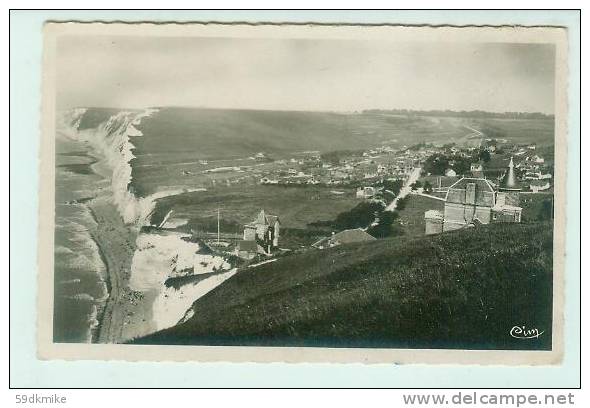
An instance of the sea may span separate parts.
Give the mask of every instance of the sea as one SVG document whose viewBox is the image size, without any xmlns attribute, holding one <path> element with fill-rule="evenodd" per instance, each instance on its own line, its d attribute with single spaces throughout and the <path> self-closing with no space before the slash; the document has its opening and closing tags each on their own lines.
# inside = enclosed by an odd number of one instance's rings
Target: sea
<svg viewBox="0 0 590 408">
<path fill-rule="evenodd" d="M 55 230 L 54 293 L 54 319 L 53 330 L 54 342 L 91 342 L 97 328 L 101 310 L 108 296 L 106 270 L 97 246 L 91 234 L 96 224 L 87 203 L 104 189 L 108 189 L 110 181 L 96 171 L 99 162 L 86 142 L 68 139 L 65 135 L 59 134 L 56 140 Z"/>
</svg>

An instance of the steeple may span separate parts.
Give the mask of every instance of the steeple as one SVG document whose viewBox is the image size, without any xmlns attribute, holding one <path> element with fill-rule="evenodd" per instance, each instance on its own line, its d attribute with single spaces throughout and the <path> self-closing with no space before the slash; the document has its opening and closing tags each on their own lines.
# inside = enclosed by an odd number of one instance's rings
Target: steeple
<svg viewBox="0 0 590 408">
<path fill-rule="evenodd" d="M 256 223 L 258 224 L 265 225 L 267 224 L 267 221 L 264 209 L 262 209 L 258 215 L 256 219 Z"/>
<path fill-rule="evenodd" d="M 499 188 L 502 191 L 520 191 L 521 188 L 518 182 L 515 174 L 514 167 L 513 158 L 511 157 L 507 172 L 505 174 L 500 183 Z"/>
</svg>

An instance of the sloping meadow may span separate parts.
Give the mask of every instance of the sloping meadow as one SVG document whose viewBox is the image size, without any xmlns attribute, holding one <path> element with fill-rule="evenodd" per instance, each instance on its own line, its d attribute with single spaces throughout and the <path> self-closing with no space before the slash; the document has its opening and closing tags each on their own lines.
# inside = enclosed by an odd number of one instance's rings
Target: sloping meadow
<svg viewBox="0 0 590 408">
<path fill-rule="evenodd" d="M 423 238 L 406 239 L 394 238 L 363 244 L 344 245 L 330 249 L 285 257 L 275 262 L 239 272 L 230 280 L 193 304 L 194 315 L 187 322 L 139 340 L 138 343 L 165 344 L 227 344 L 356 347 L 448 348 L 485 349 L 551 349 L 552 312 L 552 229 L 549 223 L 537 223 L 525 225 L 496 224 Z M 510 337 L 511 327 L 524 325 L 545 331 L 539 338 L 523 340 Z"/>
</svg>

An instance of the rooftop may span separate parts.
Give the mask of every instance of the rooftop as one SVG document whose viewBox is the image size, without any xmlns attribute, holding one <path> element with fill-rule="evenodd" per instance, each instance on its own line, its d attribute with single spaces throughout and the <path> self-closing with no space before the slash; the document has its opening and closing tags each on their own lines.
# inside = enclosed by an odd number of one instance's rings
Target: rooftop
<svg viewBox="0 0 590 408">
<path fill-rule="evenodd" d="M 333 235 L 330 239 L 334 241 L 337 241 L 343 244 L 356 242 L 371 241 L 376 240 L 376 238 L 359 228 L 355 229 L 351 229 L 342 231 Z"/>
<path fill-rule="evenodd" d="M 482 178 L 467 177 L 463 177 L 448 188 L 453 189 L 466 189 L 467 184 L 475 184 L 477 190 L 484 191 L 494 192 L 494 189 L 492 185 L 489 180 Z"/>
<path fill-rule="evenodd" d="M 515 175 L 513 159 L 511 157 L 508 169 L 500 182 L 499 187 L 500 190 L 517 191 L 522 189 Z"/>
</svg>

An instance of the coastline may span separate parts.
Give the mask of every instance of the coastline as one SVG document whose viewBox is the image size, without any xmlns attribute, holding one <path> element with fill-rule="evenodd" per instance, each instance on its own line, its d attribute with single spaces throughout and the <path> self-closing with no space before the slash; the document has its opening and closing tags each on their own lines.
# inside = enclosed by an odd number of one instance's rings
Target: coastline
<svg viewBox="0 0 590 408">
<path fill-rule="evenodd" d="M 129 159 L 133 157 L 132 146 L 127 140 L 123 143 L 129 149 L 111 154 L 111 144 L 103 145 L 93 139 L 102 136 L 102 132 L 95 131 L 66 138 L 80 143 L 81 148 L 68 155 L 88 156 L 90 163 L 70 165 L 67 170 L 84 174 L 97 174 L 102 180 L 83 201 L 75 201 L 88 211 L 93 221 L 88 227 L 87 234 L 95 245 L 104 271 L 102 282 L 107 293 L 95 305 L 89 333 L 89 342 L 107 344 L 124 343 L 174 325 L 186 317 L 196 300 L 236 273 L 235 269 L 203 278 L 179 288 L 166 287 L 166 281 L 175 270 L 178 257 L 189 266 L 199 265 L 196 275 L 214 271 L 213 266 L 226 261 L 222 259 L 212 260 L 210 255 L 203 255 L 207 260 L 197 259 L 198 244 L 188 244 L 176 233 L 153 234 L 140 231 L 151 204 L 158 198 L 181 193 L 188 190 L 161 191 L 139 200 L 127 189 L 126 180 L 131 180 Z M 117 130 L 116 137 L 142 135 L 130 125 L 123 130 Z M 201 191 L 203 188 L 193 188 L 189 191 Z"/>
<path fill-rule="evenodd" d="M 98 324 L 92 336 L 92 343 L 101 343 L 106 344 L 121 343 L 136 337 L 148 334 L 156 330 L 152 317 L 152 305 L 159 293 L 150 291 L 142 292 L 135 291 L 130 288 L 131 268 L 133 257 L 137 248 L 136 242 L 140 231 L 138 226 L 125 223 L 114 201 L 112 186 L 103 190 L 94 198 L 86 204 L 95 221 L 96 227 L 89 233 L 97 246 L 105 267 L 108 296 L 104 304 L 99 311 Z M 112 177 L 110 168 L 105 158 L 101 158 L 92 166 L 94 171 L 107 179 Z"/>
<path fill-rule="evenodd" d="M 103 136 L 98 132 L 77 135 L 78 131 L 64 132 L 64 139 L 79 143 L 80 148 L 66 155 L 84 156 L 90 158 L 88 163 L 68 165 L 67 170 L 83 174 L 95 174 L 104 180 L 106 184 L 97 188 L 91 196 L 79 203 L 85 208 L 93 219 L 93 223 L 87 230 L 89 238 L 96 246 L 99 258 L 104 267 L 103 283 L 107 293 L 103 301 L 95 305 L 92 324 L 89 329 L 89 343 L 122 343 L 133 338 L 146 335 L 156 330 L 152 309 L 159 292 L 150 290 L 139 292 L 130 287 L 131 267 L 136 248 L 136 243 L 141 227 L 135 222 L 126 222 L 117 201 L 116 188 L 112 181 L 124 178 L 115 164 L 99 143 L 92 143 L 93 138 Z"/>
<path fill-rule="evenodd" d="M 110 201 L 108 197 L 102 196 L 93 200 L 88 205 L 97 223 L 96 227 L 91 233 L 92 238 L 96 242 L 101 258 L 105 264 L 107 289 L 109 293 L 108 297 L 102 309 L 99 322 L 93 342 L 104 343 L 117 343 L 123 340 L 122 335 L 124 319 L 128 308 L 123 300 L 127 284 L 131 271 L 131 263 L 134 251 L 137 233 L 133 227 L 126 226 L 123 222 L 114 205 Z"/>
</svg>

